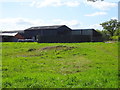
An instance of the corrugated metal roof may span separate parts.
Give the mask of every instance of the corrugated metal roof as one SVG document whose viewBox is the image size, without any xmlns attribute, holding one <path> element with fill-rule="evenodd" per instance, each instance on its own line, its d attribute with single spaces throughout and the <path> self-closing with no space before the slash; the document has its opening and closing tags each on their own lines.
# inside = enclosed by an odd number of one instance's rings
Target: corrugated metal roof
<svg viewBox="0 0 120 90">
<path fill-rule="evenodd" d="M 55 29 L 59 28 L 63 26 L 68 27 L 65 25 L 56 25 L 52 26 L 44 26 L 32 27 L 25 30 L 30 30 L 37 29 L 35 30 L 40 29 Z"/>
<path fill-rule="evenodd" d="M 95 30 L 93 29 L 72 29 L 72 31 L 76 31 L 79 30 L 77 31 L 82 30 Z"/>
<path fill-rule="evenodd" d="M 0 36 L 14 36 L 18 34 L 19 33 L 0 33 Z"/>
<path fill-rule="evenodd" d="M 17 32 L 21 33 L 24 33 L 24 30 L 17 30 L 13 31 L 2 31 L 2 33 L 19 33 Z"/>
</svg>

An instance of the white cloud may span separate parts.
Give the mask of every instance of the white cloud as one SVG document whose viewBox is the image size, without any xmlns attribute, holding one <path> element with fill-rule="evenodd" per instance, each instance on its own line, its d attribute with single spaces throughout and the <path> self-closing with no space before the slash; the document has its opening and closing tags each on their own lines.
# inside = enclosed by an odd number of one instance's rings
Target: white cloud
<svg viewBox="0 0 120 90">
<path fill-rule="evenodd" d="M 21 18 L 6 18 L 4 19 L 0 19 L 0 23 L 1 27 L 0 25 L 2 31 L 17 30 L 23 30 L 31 27 L 38 26 L 42 26 L 57 25 L 66 25 L 72 29 L 81 29 L 79 28 L 83 29 L 87 28 L 85 27 L 90 28 L 98 29 L 102 30 L 102 29 L 101 25 L 97 24 L 90 25 L 82 24 L 84 23 L 77 21 L 79 20 L 67 20 L 57 19 L 45 21 L 46 20 L 39 20 L 35 19 L 37 20 L 33 19 Z"/>
<path fill-rule="evenodd" d="M 94 25 L 89 25 L 88 28 L 92 28 L 102 30 L 102 26 L 99 24 L 92 24 Z"/>
<path fill-rule="evenodd" d="M 32 23 L 27 20 L 22 19 L 18 19 L 17 21 L 16 19 L 16 24 L 21 25 L 32 25 Z"/>
<path fill-rule="evenodd" d="M 96 12 L 91 14 L 87 14 L 84 16 L 95 16 L 104 15 L 108 14 L 105 12 Z"/>
<path fill-rule="evenodd" d="M 53 20 L 53 24 L 54 23 L 62 25 L 66 25 L 71 28 L 79 28 L 82 24 L 82 23 L 76 20 L 68 20 L 56 19 L 57 20 Z"/>
<path fill-rule="evenodd" d="M 72 2 L 68 1 L 70 2 L 66 2 L 62 5 L 65 5 L 71 7 L 79 6 L 80 4 L 80 2 L 76 1 L 70 1 Z"/>
<path fill-rule="evenodd" d="M 71 0 L 73 1 L 69 0 L 70 1 L 62 0 L 46 0 L 38 1 L 34 0 L 30 5 L 30 6 L 34 6 L 38 8 L 51 6 L 55 7 L 58 6 L 62 6 L 75 7 L 80 5 L 80 4 L 79 0 Z"/>
<path fill-rule="evenodd" d="M 3 31 L 6 30 L 19 30 L 27 28 L 37 23 L 34 23 L 38 21 L 36 21 L 24 18 L 3 18 L 5 19 L 0 19 L 0 22 L 1 28 Z"/>
<path fill-rule="evenodd" d="M 113 17 L 110 19 L 114 19 L 118 20 L 118 18 L 117 17 Z"/>
<path fill-rule="evenodd" d="M 100 2 L 102 1 L 92 2 L 86 2 L 88 1 L 84 2 L 88 5 L 93 6 L 91 7 L 96 8 L 102 10 L 107 10 L 113 7 L 116 7 L 117 5 L 118 4 L 114 3 L 104 1 Z"/>
<path fill-rule="evenodd" d="M 33 0 L 0 0 L 0 2 L 31 2 Z"/>
<path fill-rule="evenodd" d="M 81 24 L 79 21 L 75 20 L 67 20 L 57 19 L 45 21 L 46 20 L 37 20 L 36 18 L 36 20 L 24 18 L 3 18 L 5 19 L 0 19 L 1 30 L 5 31 L 14 30 L 23 30 L 30 27 L 36 26 L 40 26 L 55 25 L 66 25 L 71 28 L 78 28 L 82 25 Z"/>
<path fill-rule="evenodd" d="M 81 22 L 80 22 L 77 20 L 67 20 L 57 19 L 45 21 L 46 20 L 36 20 L 38 19 L 34 20 L 36 19 L 32 20 L 34 19 L 20 18 L 7 18 L 3 19 L 0 19 L 0 23 L 1 27 L 0 25 L 2 31 L 17 30 L 23 30 L 31 27 L 38 26 L 42 26 L 57 25 L 66 25 L 72 29 L 85 29 L 86 27 L 89 28 L 99 29 L 102 30 L 102 29 L 101 25 L 97 24 L 90 25 L 86 25 Z"/>
</svg>

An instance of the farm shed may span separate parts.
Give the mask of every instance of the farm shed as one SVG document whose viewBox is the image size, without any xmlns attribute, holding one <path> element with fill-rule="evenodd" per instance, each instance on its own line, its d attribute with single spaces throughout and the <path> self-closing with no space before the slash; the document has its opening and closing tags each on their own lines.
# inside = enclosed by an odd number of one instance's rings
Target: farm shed
<svg viewBox="0 0 120 90">
<path fill-rule="evenodd" d="M 25 33 L 24 35 L 24 30 L 15 30 L 13 31 L 2 31 L 2 33 L 17 33 L 23 37 L 24 37 Z"/>
<path fill-rule="evenodd" d="M 93 42 L 102 41 L 102 35 L 93 29 L 73 29 L 73 30 L 68 27 L 65 25 L 55 25 L 53 26 L 45 26 L 33 27 L 29 28 L 24 31 L 25 37 L 26 38 L 30 39 L 34 38 L 34 39 L 38 41 L 36 42 L 43 43 L 67 43 L 82 42 Z"/>
<path fill-rule="evenodd" d="M 40 43 L 68 43 L 83 42 L 98 42 L 102 41 L 102 35 L 98 32 L 93 29 L 72 29 L 68 27 L 65 25 L 55 25 L 51 26 L 44 26 L 32 27 L 24 30 L 14 31 L 8 31 L 2 32 L 1 37 L 2 35 L 3 41 L 13 42 L 18 41 L 23 41 L 27 40 L 26 41 L 30 40 L 39 42 Z M 25 40 L 20 40 L 20 39 L 24 39 Z"/>
<path fill-rule="evenodd" d="M 67 26 L 64 26 L 64 28 L 60 28 L 59 30 L 59 28 L 55 30 L 55 32 L 54 32 L 51 30 L 48 32 L 49 31 L 46 31 L 46 33 L 49 32 L 48 33 L 48 34 L 45 34 L 44 33 L 40 35 L 38 35 L 38 36 L 37 39 L 38 37 L 38 42 L 43 43 L 55 42 L 56 43 L 68 43 L 83 42 L 98 42 L 102 41 L 102 35 L 98 32 L 93 29 L 73 29 L 73 30 L 69 28 L 70 29 L 63 29 Z M 48 35 L 50 33 L 54 33 L 52 34 Z M 62 31 L 61 32 L 61 33 L 58 32 Z"/>
<path fill-rule="evenodd" d="M 55 25 L 53 26 L 45 26 L 33 27 L 29 28 L 24 31 L 27 39 L 28 37 L 29 39 L 33 38 L 38 39 L 38 42 L 45 42 L 43 43 L 52 42 L 66 42 L 70 40 L 66 40 L 68 39 L 64 37 L 70 36 L 69 35 L 71 31 L 71 29 L 65 25 Z"/>
<path fill-rule="evenodd" d="M 93 29 L 73 29 L 71 32 L 71 41 L 74 42 L 98 42 L 102 41 L 102 35 L 100 33 Z"/>
<path fill-rule="evenodd" d="M 0 37 L 2 37 L 2 42 L 17 42 L 19 38 L 20 39 L 24 39 L 24 37 L 20 35 L 20 34 L 16 32 L 17 33 L 11 33 L 13 32 L 9 33 L 11 32 L 7 33 L 2 33 L 1 32 Z"/>
</svg>

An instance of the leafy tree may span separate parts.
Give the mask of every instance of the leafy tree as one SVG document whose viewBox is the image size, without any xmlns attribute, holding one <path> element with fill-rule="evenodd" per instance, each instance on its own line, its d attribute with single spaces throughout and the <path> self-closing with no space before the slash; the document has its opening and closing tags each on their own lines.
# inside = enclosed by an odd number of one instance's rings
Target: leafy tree
<svg viewBox="0 0 120 90">
<path fill-rule="evenodd" d="M 101 33 L 103 41 L 108 41 L 110 39 L 110 35 L 109 35 L 107 30 L 102 30 L 102 31 L 97 29 L 96 31 L 100 33 Z"/>
<path fill-rule="evenodd" d="M 118 22 L 117 29 L 118 30 L 116 30 L 114 35 L 116 36 L 120 36 L 120 22 Z"/>
<path fill-rule="evenodd" d="M 100 24 L 101 26 L 102 24 L 103 30 L 104 28 L 107 32 L 108 30 L 108 34 L 109 33 L 111 37 L 114 36 L 115 32 L 117 31 L 115 30 L 118 30 L 120 26 L 120 24 L 116 19 L 112 19 L 109 21 L 107 21 Z"/>
<path fill-rule="evenodd" d="M 114 34 L 116 36 L 120 36 L 120 29 L 117 29 Z"/>
</svg>

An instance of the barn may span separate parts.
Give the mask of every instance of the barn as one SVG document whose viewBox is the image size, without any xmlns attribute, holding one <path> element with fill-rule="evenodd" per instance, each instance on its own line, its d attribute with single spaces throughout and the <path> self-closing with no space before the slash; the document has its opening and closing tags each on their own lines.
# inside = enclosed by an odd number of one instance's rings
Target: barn
<svg viewBox="0 0 120 90">
<path fill-rule="evenodd" d="M 101 42 L 102 40 L 102 35 L 100 33 L 93 29 L 73 29 L 71 32 L 71 42 Z"/>
<path fill-rule="evenodd" d="M 43 33 L 43 36 L 38 36 L 38 42 L 41 43 L 48 43 L 52 42 L 55 43 L 53 42 L 58 43 L 72 43 L 87 42 L 101 42 L 102 40 L 102 35 L 98 32 L 93 29 L 75 29 L 67 31 L 66 30 L 66 34 L 65 31 L 61 33 L 58 33 L 52 35 L 52 34 L 48 36 L 46 34 L 46 37 Z M 53 32 L 51 31 L 50 31 L 51 33 Z M 55 31 L 57 32 L 57 30 Z"/>
<path fill-rule="evenodd" d="M 17 42 L 19 38 L 20 39 L 24 39 L 25 38 L 18 33 L 16 32 L 10 32 L 8 33 L 0 33 L 0 37 L 2 37 L 2 40 L 0 41 L 5 42 Z"/>
<path fill-rule="evenodd" d="M 36 42 L 43 43 L 73 43 L 77 42 L 75 43 L 80 42 L 101 42 L 102 40 L 102 35 L 100 33 L 93 29 L 72 29 L 70 28 L 65 25 L 56 25 L 52 26 L 46 26 L 32 27 L 30 28 L 25 30 L 26 36 L 27 34 L 27 37 L 31 38 L 31 37 L 36 39 L 38 41 Z"/>
<path fill-rule="evenodd" d="M 31 40 L 41 43 L 73 43 L 78 42 L 76 43 L 81 42 L 101 42 L 102 40 L 102 35 L 100 33 L 93 29 L 72 29 L 68 27 L 65 25 L 54 25 L 52 26 L 45 26 L 31 27 L 27 29 L 18 31 L 3 32 L 2 35 L 3 41 L 8 41 L 15 42 L 20 40 L 18 39 L 24 39 Z"/>
<path fill-rule="evenodd" d="M 61 42 L 65 42 L 69 41 L 68 38 L 65 37 L 68 37 L 70 35 L 71 31 L 71 29 L 65 25 L 56 25 L 52 26 L 45 26 L 33 27 L 29 28 L 24 31 L 26 36 L 26 38 L 30 38 L 28 39 L 33 38 L 36 40 L 41 43 L 48 43 Z"/>
</svg>

